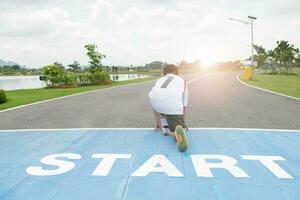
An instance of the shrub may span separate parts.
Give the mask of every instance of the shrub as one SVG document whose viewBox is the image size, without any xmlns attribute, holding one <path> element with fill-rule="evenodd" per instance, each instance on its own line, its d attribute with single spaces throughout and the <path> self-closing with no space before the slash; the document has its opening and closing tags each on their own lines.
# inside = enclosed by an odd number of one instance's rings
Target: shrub
<svg viewBox="0 0 300 200">
<path fill-rule="evenodd" d="M 4 90 L 0 90 L 0 104 L 6 102 L 7 101 L 7 97 Z"/>
<path fill-rule="evenodd" d="M 42 68 L 43 75 L 45 75 L 51 77 L 57 77 L 63 74 L 64 72 L 63 68 L 60 67 L 55 64 L 51 65 L 49 65 Z"/>
<path fill-rule="evenodd" d="M 111 83 L 109 74 L 106 72 L 102 71 L 102 72 L 89 73 L 79 74 L 67 74 L 65 73 L 60 75 L 54 76 L 48 76 L 47 79 L 47 85 L 50 87 L 67 87 L 79 85 L 81 86 L 88 85 L 103 84 L 107 84 Z"/>
<path fill-rule="evenodd" d="M 104 83 L 111 80 L 110 79 L 110 78 L 108 73 L 103 71 L 102 72 L 98 72 L 92 73 L 87 74 L 87 77 L 91 85 L 92 84 L 99 84 Z"/>
<path fill-rule="evenodd" d="M 60 85 L 77 85 L 77 76 L 73 74 L 68 75 L 66 74 L 61 75 L 63 76 L 59 76 L 60 81 Z"/>
<path fill-rule="evenodd" d="M 71 74 L 70 75 L 66 74 L 62 74 L 62 75 L 51 77 L 48 78 L 49 81 L 48 86 L 55 87 L 59 87 L 72 86 L 77 85 L 77 75 Z"/>
<path fill-rule="evenodd" d="M 82 86 L 84 85 L 88 85 L 89 84 L 89 80 L 87 76 L 87 74 L 79 74 L 78 77 L 78 84 Z"/>
</svg>

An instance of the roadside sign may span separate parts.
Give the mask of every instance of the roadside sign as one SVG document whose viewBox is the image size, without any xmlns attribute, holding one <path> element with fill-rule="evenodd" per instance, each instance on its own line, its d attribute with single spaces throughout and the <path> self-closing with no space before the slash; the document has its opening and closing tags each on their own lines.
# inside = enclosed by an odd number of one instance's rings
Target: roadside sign
<svg viewBox="0 0 300 200">
<path fill-rule="evenodd" d="M 243 60 L 239 62 L 242 64 L 240 65 L 245 66 L 252 66 L 252 61 L 250 60 Z M 253 64 L 256 68 L 257 66 L 257 62 L 255 61 L 254 60 Z"/>
</svg>

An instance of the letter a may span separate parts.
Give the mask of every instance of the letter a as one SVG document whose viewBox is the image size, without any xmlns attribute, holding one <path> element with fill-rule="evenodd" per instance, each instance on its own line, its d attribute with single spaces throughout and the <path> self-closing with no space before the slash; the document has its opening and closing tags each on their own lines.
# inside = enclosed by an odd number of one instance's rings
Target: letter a
<svg viewBox="0 0 300 200">
<path fill-rule="evenodd" d="M 168 176 L 173 177 L 183 177 L 183 175 L 167 158 L 163 155 L 154 155 L 148 160 L 133 173 L 132 176 L 146 176 L 150 173 L 157 172 L 162 173 L 166 173 Z M 156 166 L 159 164 L 161 166 Z"/>
</svg>

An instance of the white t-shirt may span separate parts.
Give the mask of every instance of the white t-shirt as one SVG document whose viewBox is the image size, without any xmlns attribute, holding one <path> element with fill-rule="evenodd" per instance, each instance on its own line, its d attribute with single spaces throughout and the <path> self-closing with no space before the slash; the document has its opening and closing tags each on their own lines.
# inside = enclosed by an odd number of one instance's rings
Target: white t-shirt
<svg viewBox="0 0 300 200">
<path fill-rule="evenodd" d="M 156 83 L 152 89 L 149 94 L 150 102 L 154 110 L 159 113 L 170 115 L 183 115 L 183 107 L 187 107 L 188 101 L 188 91 L 187 86 L 184 80 L 180 77 L 176 75 L 172 74 L 167 74 L 159 79 Z"/>
</svg>

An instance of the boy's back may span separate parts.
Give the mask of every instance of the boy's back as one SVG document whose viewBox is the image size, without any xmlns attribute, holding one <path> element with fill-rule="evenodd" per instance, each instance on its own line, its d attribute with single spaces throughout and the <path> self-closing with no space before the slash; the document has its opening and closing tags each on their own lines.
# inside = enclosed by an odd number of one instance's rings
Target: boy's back
<svg viewBox="0 0 300 200">
<path fill-rule="evenodd" d="M 150 100 L 150 102 L 152 106 L 156 112 L 168 115 L 183 115 L 183 107 L 186 107 L 188 99 L 187 98 L 187 88 L 184 80 L 180 77 L 174 74 L 167 74 L 158 80 L 155 85 L 152 89 L 149 94 Z"/>
</svg>

